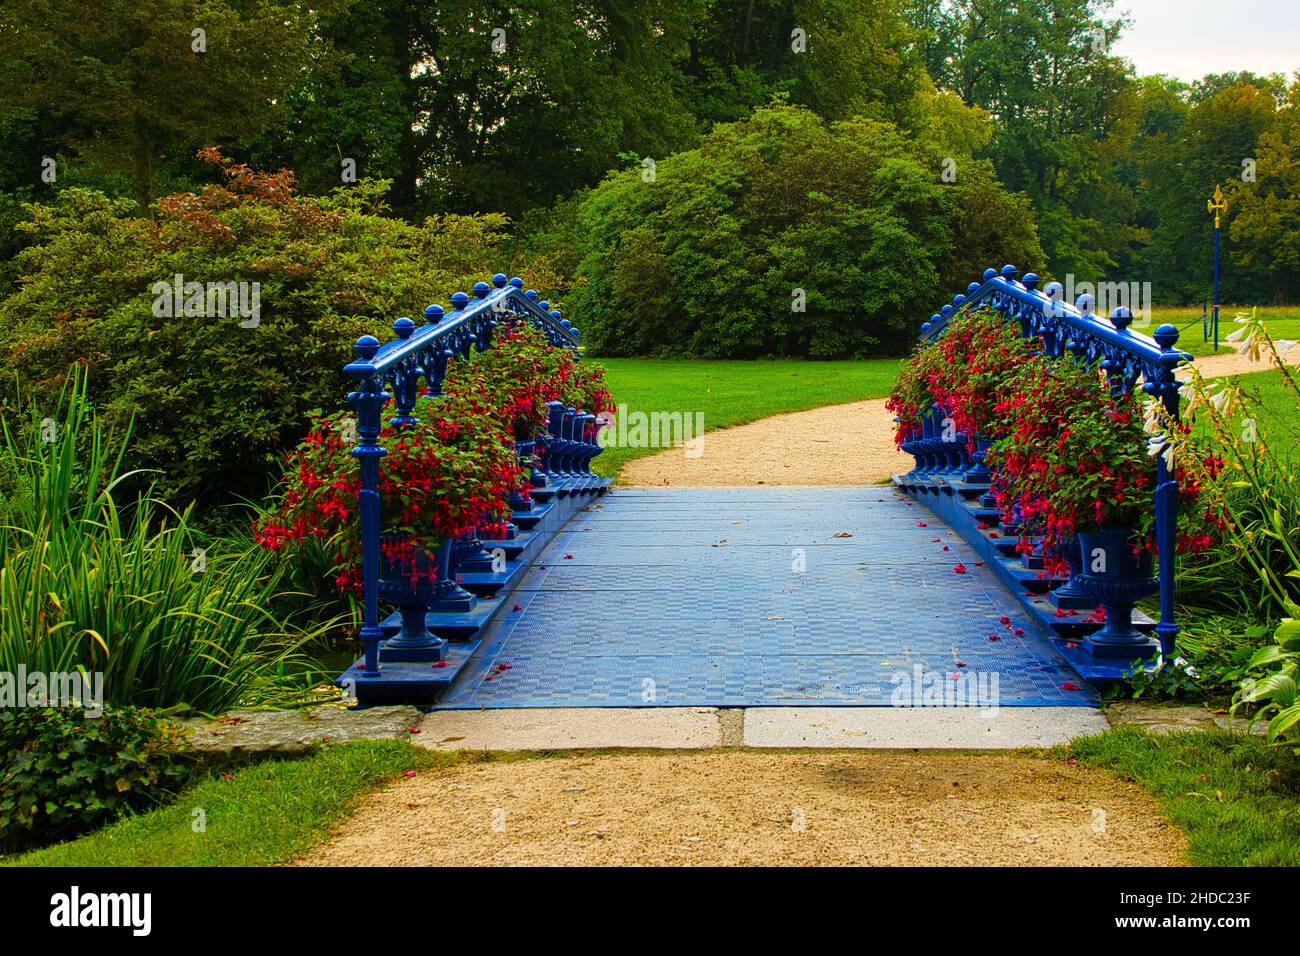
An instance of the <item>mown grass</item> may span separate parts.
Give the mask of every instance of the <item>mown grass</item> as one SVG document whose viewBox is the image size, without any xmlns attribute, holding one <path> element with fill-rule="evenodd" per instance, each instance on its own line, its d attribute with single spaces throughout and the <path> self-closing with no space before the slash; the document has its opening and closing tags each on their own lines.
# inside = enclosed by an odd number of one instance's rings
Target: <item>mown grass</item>
<svg viewBox="0 0 1300 956">
<path fill-rule="evenodd" d="M 1160 802 L 1166 815 L 1188 837 L 1188 863 L 1207 866 L 1300 866 L 1300 761 L 1288 750 L 1270 746 L 1260 738 L 1224 731 L 1177 732 L 1166 735 L 1148 734 L 1136 727 L 1122 727 L 1093 737 L 1081 738 L 1055 751 L 1059 758 L 1076 758 L 1082 766 L 1108 769 L 1147 788 Z"/>
<path fill-rule="evenodd" d="M 1177 348 L 1199 357 L 1215 354 L 1212 338 L 1213 330 L 1211 325 L 1210 339 L 1206 340 L 1202 331 L 1200 307 L 1167 307 L 1157 306 L 1152 309 L 1152 322 L 1140 330 L 1149 335 L 1161 324 L 1170 323 L 1182 330 Z M 1262 306 L 1257 309 L 1274 339 L 1300 339 L 1300 307 L 1289 306 L 1275 307 Z M 1226 343 L 1226 337 L 1240 327 L 1233 320 L 1238 311 L 1249 311 L 1250 307 L 1221 305 L 1219 322 L 1220 354 L 1229 354 L 1233 347 Z"/>
<path fill-rule="evenodd" d="M 75 841 L 0 859 L 5 866 L 250 866 L 283 864 L 292 860 L 327 837 L 332 829 L 357 808 L 363 797 L 411 770 L 426 770 L 480 758 L 476 754 L 436 753 L 396 740 L 360 742 L 325 746 L 301 758 L 269 760 L 250 764 L 226 774 L 215 772 L 183 792 L 175 802 L 148 813 L 124 819 Z M 201 809 L 204 828 L 196 832 L 197 811 Z"/>
<path fill-rule="evenodd" d="M 780 413 L 887 396 L 902 359 L 815 362 L 802 360 L 729 361 L 599 358 L 587 359 L 606 367 L 610 392 L 627 413 L 676 412 L 690 415 L 692 423 L 696 413 L 702 413 L 706 431 L 742 424 Z M 663 449 L 615 447 L 611 444 L 595 463 L 603 475 L 616 475 L 623 465 L 632 460 Z"/>
</svg>

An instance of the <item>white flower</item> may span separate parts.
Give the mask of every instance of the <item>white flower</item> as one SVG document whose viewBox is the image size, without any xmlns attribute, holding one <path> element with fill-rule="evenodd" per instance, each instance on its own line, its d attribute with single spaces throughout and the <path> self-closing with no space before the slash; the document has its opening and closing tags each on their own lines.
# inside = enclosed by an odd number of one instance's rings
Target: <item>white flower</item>
<svg viewBox="0 0 1300 956">
<path fill-rule="evenodd" d="M 1224 415 L 1228 414 L 1235 403 L 1233 401 L 1233 394 L 1231 389 L 1225 388 L 1209 396 L 1209 402 L 1220 414 Z"/>
<path fill-rule="evenodd" d="M 1148 439 L 1148 455 L 1152 457 L 1160 456 L 1168 469 L 1172 471 L 1174 467 L 1174 446 L 1165 435 L 1155 435 Z"/>
<path fill-rule="evenodd" d="M 1259 361 L 1261 350 L 1260 342 L 1252 328 L 1248 337 L 1234 346 L 1237 352 L 1248 357 L 1254 361 Z"/>
<path fill-rule="evenodd" d="M 1279 340 L 1275 342 L 1275 346 L 1279 355 L 1283 355 L 1298 344 L 1296 340 Z"/>
<path fill-rule="evenodd" d="M 1250 330 L 1243 328 L 1235 331 L 1225 337 L 1225 341 L 1232 343 L 1240 341 L 1245 334 Z"/>
<path fill-rule="evenodd" d="M 1159 409 L 1159 405 L 1157 401 L 1153 399 L 1148 399 L 1144 405 L 1144 419 L 1143 424 L 1144 432 L 1150 435 L 1156 435 L 1160 430 Z"/>
</svg>

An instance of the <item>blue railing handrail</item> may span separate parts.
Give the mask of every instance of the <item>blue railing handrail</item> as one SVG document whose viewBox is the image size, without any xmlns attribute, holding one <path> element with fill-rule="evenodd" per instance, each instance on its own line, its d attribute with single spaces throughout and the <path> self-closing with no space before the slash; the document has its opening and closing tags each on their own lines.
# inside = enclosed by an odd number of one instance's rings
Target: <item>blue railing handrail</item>
<svg viewBox="0 0 1300 956">
<path fill-rule="evenodd" d="M 1042 336 L 1044 353 L 1057 359 L 1068 353 L 1090 365 L 1095 363 L 1104 371 L 1115 392 L 1130 393 L 1141 376 L 1143 392 L 1161 404 L 1170 422 L 1178 422 L 1180 382 L 1175 373 L 1179 365 L 1193 356 L 1175 348 L 1180 331 L 1172 324 L 1161 324 L 1150 337 L 1129 329 L 1133 316 L 1130 309 L 1118 306 L 1107 320 L 1091 312 L 1092 296 L 1080 296 L 1076 305 L 1062 301 L 1060 283 L 1050 283 L 1044 292 L 1038 290 L 1039 277 L 1031 273 L 1017 281 L 1018 269 L 1010 264 L 999 269 L 986 269 L 979 283 L 973 282 L 922 325 L 921 342 L 931 342 L 941 334 L 954 314 L 979 305 L 987 305 L 1019 322 L 1024 338 Z M 1178 493 L 1177 472 L 1169 466 L 1164 455 L 1156 455 L 1154 504 L 1159 570 L 1160 621 L 1154 626 L 1164 653 L 1172 656 L 1179 629 L 1175 619 L 1174 598 Z"/>
<path fill-rule="evenodd" d="M 1039 277 L 1031 273 L 1018 281 L 1016 267 L 1008 265 L 999 270 L 985 270 L 982 283 L 970 283 L 965 294 L 958 294 L 922 325 L 921 340 L 932 340 L 942 333 L 952 315 L 980 304 L 990 304 L 1027 324 L 1026 331 L 1059 337 L 1063 328 L 1071 341 L 1084 343 L 1082 350 L 1091 342 L 1111 360 L 1118 358 L 1134 372 L 1140 371 L 1149 384 L 1171 381 L 1175 367 L 1193 356 L 1174 348 L 1179 332 L 1173 325 L 1160 325 L 1152 336 L 1130 329 L 1132 314 L 1128 308 L 1119 308 L 1107 319 L 1060 298 L 1061 283 L 1049 283 L 1046 292 L 1038 289 Z"/>
<path fill-rule="evenodd" d="M 373 336 L 364 351 L 358 342 L 359 357 L 344 367 L 345 373 L 360 378 L 385 374 L 438 343 L 450 340 L 478 320 L 508 307 L 527 315 L 533 323 L 547 332 L 553 343 L 578 348 L 579 330 L 571 325 L 558 310 L 551 310 L 534 289 L 524 290 L 522 279 L 498 273 L 493 278 L 493 288 L 483 281 L 474 286 L 475 301 L 460 291 L 451 297 L 452 312 L 445 312 L 437 303 L 425 309 L 426 324 L 417 328 L 409 318 L 398 319 L 393 328 L 398 337 L 382 345 Z M 373 351 L 367 358 L 365 351 Z"/>
</svg>

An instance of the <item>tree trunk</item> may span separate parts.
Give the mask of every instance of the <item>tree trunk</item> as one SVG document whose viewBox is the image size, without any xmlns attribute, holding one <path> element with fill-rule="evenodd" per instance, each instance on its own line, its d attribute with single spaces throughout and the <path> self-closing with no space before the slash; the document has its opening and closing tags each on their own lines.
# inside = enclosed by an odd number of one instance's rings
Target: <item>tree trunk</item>
<svg viewBox="0 0 1300 956">
<path fill-rule="evenodd" d="M 152 139 L 147 123 L 142 117 L 136 116 L 133 123 L 132 159 L 135 197 L 139 207 L 139 213 L 142 217 L 150 215 L 150 207 L 153 197 L 153 185 L 152 164 L 153 158 Z"/>
</svg>

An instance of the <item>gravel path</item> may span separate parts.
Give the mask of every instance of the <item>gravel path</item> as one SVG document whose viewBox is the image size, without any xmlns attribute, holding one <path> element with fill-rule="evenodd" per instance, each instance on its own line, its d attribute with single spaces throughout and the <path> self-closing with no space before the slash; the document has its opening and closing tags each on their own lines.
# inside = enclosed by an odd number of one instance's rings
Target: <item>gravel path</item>
<svg viewBox="0 0 1300 956">
<path fill-rule="evenodd" d="M 706 433 L 699 456 L 687 458 L 684 449 L 672 449 L 627 463 L 622 472 L 620 484 L 644 486 L 744 486 L 769 485 L 820 486 L 854 486 L 878 484 L 912 467 L 913 459 L 895 450 L 893 416 L 885 408 L 885 400 L 869 400 L 774 416 L 748 424 Z"/>
<path fill-rule="evenodd" d="M 1244 355 L 1234 353 L 1201 357 L 1193 363 L 1205 378 L 1231 376 L 1267 370 L 1274 367 L 1271 360 L 1256 362 Z M 1288 365 L 1300 365 L 1300 346 L 1290 350 L 1284 357 Z"/>
<path fill-rule="evenodd" d="M 1079 865 L 1083 866 L 1178 865 L 1186 843 L 1142 789 L 1104 773 L 1032 756 L 870 752 L 712 751 L 618 754 L 591 752 L 532 759 L 484 762 L 420 774 L 376 795 L 330 839 L 298 861 L 303 865 L 430 866 L 471 865 Z"/>
</svg>

